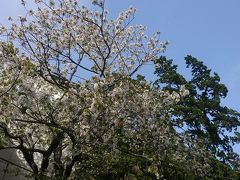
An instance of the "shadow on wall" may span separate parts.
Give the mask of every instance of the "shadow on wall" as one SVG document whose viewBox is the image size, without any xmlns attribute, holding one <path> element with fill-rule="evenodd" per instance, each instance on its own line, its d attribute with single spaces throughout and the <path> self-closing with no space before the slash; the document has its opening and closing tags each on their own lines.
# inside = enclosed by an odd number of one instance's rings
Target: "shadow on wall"
<svg viewBox="0 0 240 180">
<path fill-rule="evenodd" d="M 31 178 L 28 178 L 23 175 L 24 171 L 26 171 L 28 170 L 21 166 L 23 166 L 20 159 L 17 157 L 16 152 L 15 150 L 0 150 L 0 180 L 31 180 Z M 21 167 L 23 168 L 20 168 Z"/>
</svg>

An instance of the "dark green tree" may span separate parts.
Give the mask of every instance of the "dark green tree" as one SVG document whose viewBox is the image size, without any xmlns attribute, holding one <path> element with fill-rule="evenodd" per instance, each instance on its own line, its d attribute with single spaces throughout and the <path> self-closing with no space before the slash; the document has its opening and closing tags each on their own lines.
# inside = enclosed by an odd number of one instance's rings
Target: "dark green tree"
<svg viewBox="0 0 240 180">
<path fill-rule="evenodd" d="M 181 85 L 185 85 L 189 92 L 188 96 L 181 98 L 181 101 L 173 107 L 172 116 L 172 123 L 176 126 L 178 130 L 189 134 L 192 139 L 202 140 L 207 150 L 225 164 L 232 166 L 238 166 L 232 161 L 237 159 L 237 155 L 233 151 L 233 145 L 238 142 L 237 131 L 240 124 L 240 113 L 232 109 L 222 105 L 221 100 L 227 96 L 228 90 L 226 86 L 220 82 L 220 77 L 216 72 L 212 73 L 210 69 L 200 61 L 190 55 L 185 58 L 187 68 L 191 69 L 191 76 L 189 79 L 178 73 L 177 70 L 178 66 L 173 64 L 173 61 L 162 56 L 154 63 L 163 65 L 159 66 L 156 65 L 156 69 L 155 73 L 158 78 L 155 82 L 156 86 L 165 90 L 171 91 L 181 91 Z"/>
</svg>

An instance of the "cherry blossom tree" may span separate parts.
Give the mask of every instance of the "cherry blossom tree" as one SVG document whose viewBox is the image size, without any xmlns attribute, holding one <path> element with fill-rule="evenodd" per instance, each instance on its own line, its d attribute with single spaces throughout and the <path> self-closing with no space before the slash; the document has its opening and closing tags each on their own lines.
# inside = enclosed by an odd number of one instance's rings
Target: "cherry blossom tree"
<svg viewBox="0 0 240 180">
<path fill-rule="evenodd" d="M 170 107 L 189 93 L 183 84 L 179 92 L 170 92 L 155 88 L 141 76 L 135 76 L 141 67 L 147 63 L 153 63 L 166 48 L 167 42 L 160 41 L 158 32 L 150 37 L 145 34 L 145 27 L 141 25 L 130 25 L 134 17 L 135 9 L 131 8 L 119 14 L 118 18 L 114 20 L 108 18 L 108 12 L 105 8 L 104 1 L 98 0 L 93 1 L 94 8 L 81 7 L 77 0 L 35 0 L 36 10 L 27 9 L 25 1 L 21 1 L 26 10 L 26 16 L 20 16 L 18 20 L 9 19 L 12 23 L 11 29 L 1 27 L 0 31 L 2 38 L 0 45 L 0 139 L 0 149 L 15 149 L 23 164 L 25 174 L 38 179 L 82 179 L 86 178 L 115 179 L 137 177 L 158 179 L 178 177 L 184 178 L 193 176 L 200 177 L 206 176 L 210 168 L 208 163 L 211 156 L 205 151 L 200 142 L 193 141 L 188 135 L 177 132 L 170 123 Z"/>
</svg>

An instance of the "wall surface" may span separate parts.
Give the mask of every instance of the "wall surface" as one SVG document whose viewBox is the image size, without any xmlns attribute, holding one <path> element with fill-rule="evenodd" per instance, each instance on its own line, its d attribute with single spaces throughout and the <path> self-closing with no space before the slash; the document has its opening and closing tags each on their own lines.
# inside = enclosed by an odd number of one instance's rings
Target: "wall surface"
<svg viewBox="0 0 240 180">
<path fill-rule="evenodd" d="M 14 164 L 21 166 L 23 166 L 20 161 L 20 160 L 17 156 L 15 151 L 13 150 L 0 150 L 0 180 L 24 180 L 29 179 L 22 175 L 24 170 L 22 170 L 18 168 L 10 163 L 11 162 Z M 6 160 L 10 162 L 3 161 Z"/>
</svg>

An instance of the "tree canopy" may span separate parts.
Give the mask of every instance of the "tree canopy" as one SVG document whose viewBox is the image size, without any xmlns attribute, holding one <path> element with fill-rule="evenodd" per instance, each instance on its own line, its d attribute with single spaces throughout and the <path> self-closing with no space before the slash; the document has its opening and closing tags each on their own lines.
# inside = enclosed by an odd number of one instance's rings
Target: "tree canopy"
<svg viewBox="0 0 240 180">
<path fill-rule="evenodd" d="M 232 151 L 231 142 L 235 142 L 235 138 L 230 138 L 223 130 L 229 131 L 239 126 L 239 114 L 235 111 L 220 105 L 220 98 L 226 96 L 227 90 L 225 86 L 219 83 L 218 75 L 210 76 L 210 70 L 200 62 L 188 56 L 187 64 L 193 68 L 193 80 L 189 82 L 176 72 L 176 66 L 172 66 L 171 62 L 160 56 L 169 42 L 160 41 L 159 31 L 150 37 L 146 35 L 144 26 L 140 25 L 132 26 L 131 22 L 134 17 L 135 9 L 131 8 L 121 13 L 117 19 L 113 20 L 108 17 L 108 13 L 102 0 L 93 0 L 94 7 L 90 9 L 80 5 L 77 0 L 35 0 L 36 10 L 27 9 L 26 2 L 22 0 L 22 4 L 26 9 L 26 16 L 20 16 L 18 20 L 13 20 L 11 28 L 1 27 L 0 58 L 0 150 L 14 149 L 22 162 L 22 172 L 28 177 L 33 177 L 38 180 L 45 179 L 122 179 L 126 178 L 139 179 L 212 179 L 222 178 L 227 175 L 215 172 L 225 170 L 229 177 L 238 177 L 230 173 L 237 168 L 236 160 L 227 159 Z M 155 64 L 156 69 L 159 79 L 154 85 L 147 81 L 140 73 L 139 69 L 147 63 Z M 187 130 L 179 131 L 176 127 L 187 127 Z M 171 84 L 160 88 L 159 83 Z M 217 163 L 216 167 L 212 167 L 213 163 Z"/>
<path fill-rule="evenodd" d="M 225 164 L 232 166 L 239 166 L 239 158 L 237 154 L 233 152 L 233 145 L 239 142 L 238 133 L 240 122 L 240 113 L 234 110 L 222 105 L 221 100 L 226 97 L 228 91 L 226 86 L 220 82 L 220 78 L 216 72 L 212 73 L 210 69 L 202 63 L 203 62 L 191 56 L 187 56 L 185 59 L 186 63 L 186 67 L 191 69 L 191 78 L 189 80 L 177 72 L 177 65 L 173 65 L 173 60 L 168 60 L 166 57 L 162 56 L 154 63 L 161 63 L 162 65 L 156 68 L 155 74 L 159 77 L 155 82 L 155 86 L 164 90 L 172 92 L 181 92 L 181 86 L 184 84 L 189 91 L 189 95 L 181 99 L 178 103 L 173 105 L 172 110 L 172 120 L 173 126 L 176 126 L 181 131 L 188 133 L 192 139 L 198 139 L 203 141 L 206 149 Z"/>
</svg>

